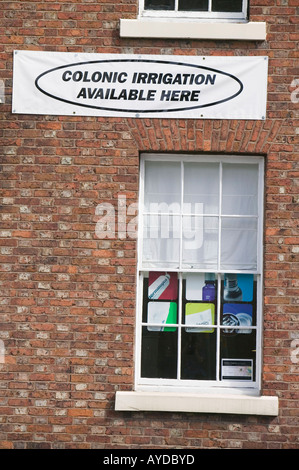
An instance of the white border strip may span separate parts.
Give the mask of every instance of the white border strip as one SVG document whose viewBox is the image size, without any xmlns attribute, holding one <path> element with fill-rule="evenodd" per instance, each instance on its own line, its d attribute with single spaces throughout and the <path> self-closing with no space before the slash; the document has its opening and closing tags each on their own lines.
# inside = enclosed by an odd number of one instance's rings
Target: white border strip
<svg viewBox="0 0 299 470">
<path fill-rule="evenodd" d="M 208 413 L 218 413 L 252 415 L 257 415 L 278 416 L 278 397 L 274 396 L 264 396 L 258 397 L 229 395 L 231 396 L 219 395 L 205 395 L 182 393 L 139 392 L 134 391 L 130 392 L 120 392 L 116 392 L 115 410 L 120 411 L 146 411 Z"/>
<path fill-rule="evenodd" d="M 208 39 L 231 40 L 257 40 L 262 41 L 266 40 L 266 22 L 233 23 L 209 22 L 205 23 L 193 21 L 163 20 L 161 21 L 151 18 L 150 20 L 140 19 L 120 19 L 120 37 L 143 38 L 159 38 Z"/>
</svg>

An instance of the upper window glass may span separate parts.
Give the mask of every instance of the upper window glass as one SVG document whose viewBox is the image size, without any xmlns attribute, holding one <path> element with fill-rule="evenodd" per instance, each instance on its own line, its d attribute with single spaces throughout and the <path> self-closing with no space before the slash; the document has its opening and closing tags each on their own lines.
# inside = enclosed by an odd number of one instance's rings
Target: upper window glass
<svg viewBox="0 0 299 470">
<path fill-rule="evenodd" d="M 140 0 L 141 12 L 143 16 L 184 17 L 188 17 L 192 16 L 200 18 L 213 19 L 247 19 L 248 0 Z"/>
</svg>

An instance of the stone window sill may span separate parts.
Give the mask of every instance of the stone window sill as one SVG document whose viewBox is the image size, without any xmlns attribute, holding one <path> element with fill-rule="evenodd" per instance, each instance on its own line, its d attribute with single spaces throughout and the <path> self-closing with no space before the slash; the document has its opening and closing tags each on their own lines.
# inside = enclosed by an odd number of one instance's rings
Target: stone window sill
<svg viewBox="0 0 299 470">
<path fill-rule="evenodd" d="M 116 392 L 115 410 L 120 411 L 145 411 L 207 413 L 218 413 L 252 415 L 278 416 L 278 397 L 272 396 L 224 395 L 208 395 L 181 393 L 153 392 L 140 392 L 136 391 L 128 392 L 121 392 Z"/>
<path fill-rule="evenodd" d="M 266 40 L 266 23 L 262 22 L 233 23 L 215 22 L 204 22 L 192 21 L 156 19 L 120 19 L 120 36 L 130 38 L 143 38 L 188 39 L 234 40 L 247 40 L 262 41 Z"/>
</svg>

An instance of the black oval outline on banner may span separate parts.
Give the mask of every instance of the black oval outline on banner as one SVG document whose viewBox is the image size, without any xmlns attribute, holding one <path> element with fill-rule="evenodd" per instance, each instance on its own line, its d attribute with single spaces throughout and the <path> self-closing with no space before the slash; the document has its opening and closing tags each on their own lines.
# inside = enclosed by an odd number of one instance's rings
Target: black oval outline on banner
<svg viewBox="0 0 299 470">
<path fill-rule="evenodd" d="M 243 90 L 244 86 L 240 79 L 231 74 L 208 67 L 194 64 L 188 64 L 181 62 L 146 59 L 114 59 L 108 60 L 101 60 L 80 62 L 56 67 L 40 74 L 35 81 L 35 85 L 38 90 L 44 94 L 52 98 L 69 104 L 86 108 L 97 109 L 106 111 L 141 114 L 144 113 L 163 113 L 184 111 L 208 107 L 223 103 L 232 99 L 239 95 Z M 166 65 L 172 64 L 173 65 L 186 66 L 215 72 L 229 77 L 238 82 L 240 86 L 240 90 L 233 95 L 227 98 L 214 102 L 202 105 L 183 108 L 166 109 L 158 110 L 130 110 L 119 108 L 111 108 L 107 107 L 90 105 L 86 104 L 73 102 L 66 99 L 57 97 L 46 91 L 41 88 L 38 83 L 39 79 L 45 75 L 57 70 L 69 67 L 79 66 L 88 64 L 105 63 L 110 63 L 113 62 L 131 62 L 160 63 Z"/>
</svg>

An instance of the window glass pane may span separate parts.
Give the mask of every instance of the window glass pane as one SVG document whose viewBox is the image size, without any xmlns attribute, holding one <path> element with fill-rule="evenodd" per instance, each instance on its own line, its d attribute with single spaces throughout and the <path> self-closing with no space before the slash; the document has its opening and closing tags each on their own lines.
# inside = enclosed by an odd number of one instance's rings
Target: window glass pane
<svg viewBox="0 0 299 470">
<path fill-rule="evenodd" d="M 181 369 L 181 378 L 185 380 L 216 380 L 216 332 L 210 333 L 198 332 L 198 328 L 192 333 L 190 328 L 189 330 L 183 328 L 182 333 Z"/>
<path fill-rule="evenodd" d="M 257 200 L 258 190 L 258 165 L 234 164 L 223 164 L 223 176 L 222 199 L 222 213 L 229 215 L 256 215 L 258 208 Z"/>
<path fill-rule="evenodd" d="M 218 247 L 218 218 L 214 217 L 200 217 L 183 216 L 183 265 L 187 267 L 211 269 L 216 269 L 217 265 Z"/>
<path fill-rule="evenodd" d="M 178 267 L 179 263 L 180 245 L 180 216 L 158 215 L 154 215 L 152 214 L 144 216 L 143 243 L 143 265 L 150 267 Z"/>
<path fill-rule="evenodd" d="M 173 379 L 177 378 L 177 329 L 174 331 L 149 331 L 148 327 L 142 327 L 142 340 L 141 363 L 141 377 L 148 378 L 164 378 Z"/>
<path fill-rule="evenodd" d="M 185 297 L 187 301 L 207 301 L 212 302 L 216 301 L 217 297 L 217 287 L 216 274 L 212 273 L 189 273 L 185 275 L 184 287 Z"/>
<path fill-rule="evenodd" d="M 195 332 L 197 331 L 202 333 L 205 332 L 210 333 L 214 332 L 214 328 L 210 326 L 216 324 L 217 306 L 217 278 L 215 273 L 185 273 L 183 281 L 183 295 L 182 299 L 183 303 L 182 314 L 182 323 L 189 326 L 185 331 Z M 206 329 L 202 328 L 203 325 L 207 325 Z M 199 326 L 198 329 L 194 327 Z"/>
<path fill-rule="evenodd" d="M 174 0 L 145 0 L 145 10 L 174 10 Z"/>
<path fill-rule="evenodd" d="M 190 326 L 185 330 L 192 333 L 196 332 L 207 333 L 213 333 L 214 329 L 209 325 L 213 325 L 215 321 L 215 307 L 213 303 L 208 303 L 200 302 L 202 303 L 192 302 L 188 302 L 185 307 L 185 324 Z M 201 328 L 202 325 L 208 325 L 205 329 Z M 197 325 L 201 327 L 193 328 Z"/>
<path fill-rule="evenodd" d="M 208 9 L 208 0 L 179 0 L 179 5 L 178 9 L 182 11 L 207 11 Z"/>
<path fill-rule="evenodd" d="M 180 205 L 181 193 L 181 178 L 180 163 L 172 162 L 146 162 L 145 167 L 145 192 L 144 203 L 146 211 L 156 212 L 161 203 L 161 211 L 165 212 L 165 208 L 169 205 L 174 204 L 174 206 L 169 208 L 170 213 Z"/>
<path fill-rule="evenodd" d="M 148 287 L 148 291 L 147 295 L 148 299 L 153 300 L 176 300 L 178 295 L 178 282 L 177 273 L 165 272 L 154 272 L 149 272 Z"/>
<path fill-rule="evenodd" d="M 223 311 L 222 324 L 228 327 L 224 330 L 222 330 L 226 333 L 235 332 L 239 334 L 250 334 L 252 331 L 251 327 L 247 329 L 243 328 L 252 325 L 253 312 L 252 305 L 248 304 L 241 304 L 237 303 L 231 304 L 226 302 L 223 306 Z M 239 325 L 241 328 L 237 330 L 234 328 Z"/>
<path fill-rule="evenodd" d="M 159 272 L 152 271 L 144 274 L 143 285 L 143 311 L 142 322 L 151 324 L 160 322 L 162 327 L 164 324 L 163 320 L 167 319 L 166 323 L 177 323 L 177 310 L 178 288 L 178 274 L 174 272 Z M 158 307 L 154 307 L 153 304 L 158 304 Z M 163 330 L 160 327 L 157 331 Z M 160 308 L 160 312 L 156 310 Z M 164 302 L 166 300 L 169 302 Z"/>
<path fill-rule="evenodd" d="M 243 0 L 212 0 L 212 4 L 211 11 L 216 12 L 242 12 Z M 178 7 L 178 11 L 209 11 L 209 0 L 179 0 Z M 145 0 L 144 5 L 145 10 L 162 10 L 175 11 L 175 0 Z"/>
<path fill-rule="evenodd" d="M 235 269 L 257 269 L 257 219 L 253 218 L 243 218 L 222 218 L 221 247 L 221 268 L 230 270 Z"/>
<path fill-rule="evenodd" d="M 236 274 L 228 273 L 224 275 L 224 283 L 222 283 L 222 289 L 221 324 L 226 326 L 221 331 L 220 351 L 221 353 L 221 380 L 233 380 L 250 381 L 255 380 L 256 356 L 256 330 L 250 326 L 256 326 L 256 276 L 249 274 Z"/>
<path fill-rule="evenodd" d="M 219 12 L 242 12 L 242 0 L 212 0 L 212 11 Z"/>
<path fill-rule="evenodd" d="M 252 330 L 250 334 L 239 334 L 238 329 L 230 329 L 229 333 L 225 330 L 221 330 L 220 341 L 221 365 L 220 374 L 220 380 L 230 380 L 234 381 L 239 380 L 248 382 L 255 380 L 256 368 L 256 331 Z"/>
<path fill-rule="evenodd" d="M 148 331 L 173 331 L 174 327 L 170 326 L 168 327 L 164 325 L 177 323 L 177 304 L 174 302 L 148 302 L 148 315 L 147 319 L 148 325 Z"/>
<path fill-rule="evenodd" d="M 184 213 L 197 214 L 201 213 L 208 214 L 218 214 L 219 198 L 219 164 L 205 163 L 200 164 L 192 163 L 186 163 L 184 166 Z"/>
<path fill-rule="evenodd" d="M 223 333 L 234 333 L 242 335 L 252 334 L 252 328 L 249 327 L 256 325 L 256 303 L 257 281 L 256 276 L 249 274 L 226 273 L 223 277 L 221 299 L 222 297 L 221 314 L 221 325 L 226 325 L 227 328 L 223 329 Z"/>
<path fill-rule="evenodd" d="M 253 302 L 256 296 L 256 279 L 253 274 L 240 274 L 228 273 L 224 275 L 224 280 L 222 288 L 223 298 L 223 302 Z"/>
</svg>

